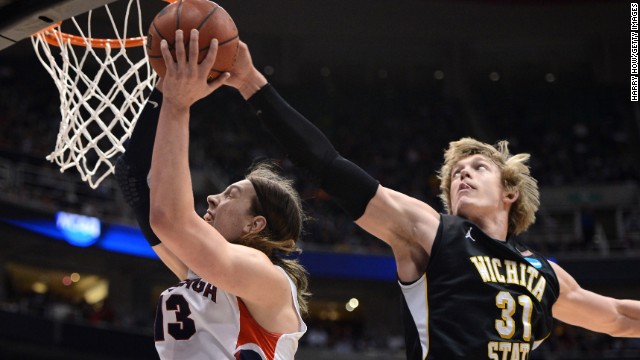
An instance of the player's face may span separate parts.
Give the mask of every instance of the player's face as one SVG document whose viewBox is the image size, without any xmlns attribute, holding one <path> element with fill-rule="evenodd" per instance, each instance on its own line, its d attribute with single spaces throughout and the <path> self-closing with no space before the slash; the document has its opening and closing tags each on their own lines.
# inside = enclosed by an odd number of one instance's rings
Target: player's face
<svg viewBox="0 0 640 360">
<path fill-rule="evenodd" d="M 207 200 L 209 207 L 203 219 L 221 233 L 228 241 L 235 242 L 250 230 L 250 227 L 253 216 L 251 213 L 251 204 L 256 195 L 255 190 L 250 181 L 246 180 L 242 180 L 228 186 L 223 193 L 208 196 Z"/>
<path fill-rule="evenodd" d="M 466 218 L 471 220 L 494 213 L 509 205 L 504 202 L 505 194 L 501 180 L 501 176 L 500 169 L 493 162 L 483 155 L 476 154 L 463 159 L 456 164 L 452 169 L 450 191 L 452 213 Z"/>
</svg>

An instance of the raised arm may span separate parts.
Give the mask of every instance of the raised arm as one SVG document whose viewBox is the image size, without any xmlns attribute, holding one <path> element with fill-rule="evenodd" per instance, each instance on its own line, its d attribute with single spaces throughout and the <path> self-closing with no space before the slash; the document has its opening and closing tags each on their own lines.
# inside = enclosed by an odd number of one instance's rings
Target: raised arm
<svg viewBox="0 0 640 360">
<path fill-rule="evenodd" d="M 244 299 L 251 304 L 259 303 L 263 308 L 280 306 L 284 303 L 289 304 L 291 296 L 288 281 L 263 253 L 255 249 L 228 242 L 221 233 L 202 219 L 195 211 L 188 155 L 190 106 L 222 85 L 229 74 L 224 74 L 212 82 L 207 84 L 207 76 L 214 62 L 217 49 L 217 41 L 213 40 L 206 58 L 199 64 L 187 60 L 183 43 L 183 34 L 180 30 L 176 34 L 176 52 L 177 62 L 172 59 L 165 40 L 160 47 L 167 66 L 163 90 L 164 100 L 159 119 L 150 175 L 151 197 L 150 222 L 155 233 L 160 237 L 167 248 L 197 274 L 217 287 Z M 198 33 L 194 30 L 190 36 L 189 59 L 198 59 Z"/>
<path fill-rule="evenodd" d="M 560 285 L 560 295 L 553 307 L 553 316 L 557 319 L 572 325 L 579 326 L 589 330 L 607 334 L 617 337 L 640 337 L 640 301 L 632 300 L 621 300 L 600 295 L 582 288 L 570 274 L 556 264 L 551 263 L 557 275 Z"/>
</svg>

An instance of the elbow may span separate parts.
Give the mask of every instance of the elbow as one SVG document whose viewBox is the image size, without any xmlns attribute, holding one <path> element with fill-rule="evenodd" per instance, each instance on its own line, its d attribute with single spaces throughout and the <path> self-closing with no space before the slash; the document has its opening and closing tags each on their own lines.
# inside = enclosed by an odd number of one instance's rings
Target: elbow
<svg viewBox="0 0 640 360">
<path fill-rule="evenodd" d="M 169 217 L 168 213 L 163 208 L 156 206 L 151 206 L 149 216 L 149 222 L 152 229 L 156 235 L 163 231 L 164 225 Z"/>
<path fill-rule="evenodd" d="M 605 332 L 609 335 L 613 337 L 625 337 L 636 338 L 640 337 L 640 327 L 638 327 L 638 320 L 628 318 L 624 316 L 612 326 L 610 331 Z"/>
<path fill-rule="evenodd" d="M 183 230 L 190 227 L 192 222 L 195 212 L 173 206 L 166 206 L 159 204 L 155 204 L 152 200 L 149 215 L 149 223 L 154 233 L 160 238 L 163 243 L 171 242 L 172 239 L 180 239 L 183 235 Z"/>
<path fill-rule="evenodd" d="M 149 218 L 149 223 L 154 233 L 164 242 L 166 242 L 173 238 L 179 237 L 181 229 L 184 229 L 186 224 L 190 221 L 193 211 L 176 197 L 168 196 L 157 196 L 160 194 L 154 193 L 153 188 L 150 195 Z"/>
<path fill-rule="evenodd" d="M 173 212 L 164 207 L 160 206 L 155 206 L 152 204 L 150 208 L 149 219 L 149 223 L 154 233 L 164 242 L 166 238 L 171 238 L 170 233 L 175 227 L 175 222 L 176 216 L 174 216 Z"/>
<path fill-rule="evenodd" d="M 630 328 L 625 326 L 616 326 L 610 330 L 603 332 L 610 336 L 615 337 L 636 337 L 640 336 L 638 332 L 640 330 Z"/>
</svg>

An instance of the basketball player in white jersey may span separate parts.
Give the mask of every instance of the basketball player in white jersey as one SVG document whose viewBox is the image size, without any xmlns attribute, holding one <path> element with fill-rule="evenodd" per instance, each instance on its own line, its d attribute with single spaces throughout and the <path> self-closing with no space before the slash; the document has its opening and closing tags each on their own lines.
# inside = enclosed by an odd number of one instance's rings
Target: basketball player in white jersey
<svg viewBox="0 0 640 360">
<path fill-rule="evenodd" d="M 307 279 L 305 270 L 296 260 L 282 258 L 287 254 L 300 251 L 296 245 L 305 218 L 299 197 L 289 181 L 276 174 L 269 166 L 260 165 L 252 170 L 245 179 L 232 184 L 222 193 L 206 198 L 209 205 L 206 215 L 200 216 L 195 212 L 188 157 L 189 139 L 189 110 L 192 104 L 223 84 L 228 74 L 208 84 L 207 75 L 215 60 L 217 42 L 213 41 L 206 58 L 200 65 L 186 59 L 197 59 L 198 32 L 192 33 L 187 57 L 181 30 L 176 35 L 176 62 L 172 58 L 165 40 L 161 46 L 167 69 L 161 86 L 163 93 L 154 92 L 137 124 L 125 154 L 117 160 L 116 176 L 127 201 L 134 209 L 141 229 L 159 257 L 182 281 L 163 292 L 158 303 L 155 325 L 155 339 L 157 351 L 162 359 L 218 360 L 225 359 L 285 360 L 294 358 L 300 337 L 307 331 L 301 316 L 306 311 Z M 154 101 L 162 106 L 153 108 Z"/>
</svg>

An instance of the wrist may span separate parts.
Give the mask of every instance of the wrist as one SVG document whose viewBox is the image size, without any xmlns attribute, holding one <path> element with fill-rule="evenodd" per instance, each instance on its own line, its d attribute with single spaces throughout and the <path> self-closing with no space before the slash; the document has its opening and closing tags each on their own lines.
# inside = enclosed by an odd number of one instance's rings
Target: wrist
<svg viewBox="0 0 640 360">
<path fill-rule="evenodd" d="M 256 69 L 254 68 L 251 74 L 247 78 L 242 85 L 243 86 L 238 87 L 238 90 L 245 100 L 247 100 L 252 96 L 259 90 L 268 83 L 267 79 Z"/>
<path fill-rule="evenodd" d="M 172 119 L 179 119 L 178 115 L 185 114 L 189 114 L 190 109 L 190 105 L 185 104 L 181 101 L 173 101 L 165 96 L 162 106 L 162 110 L 167 113 L 170 114 Z"/>
</svg>

